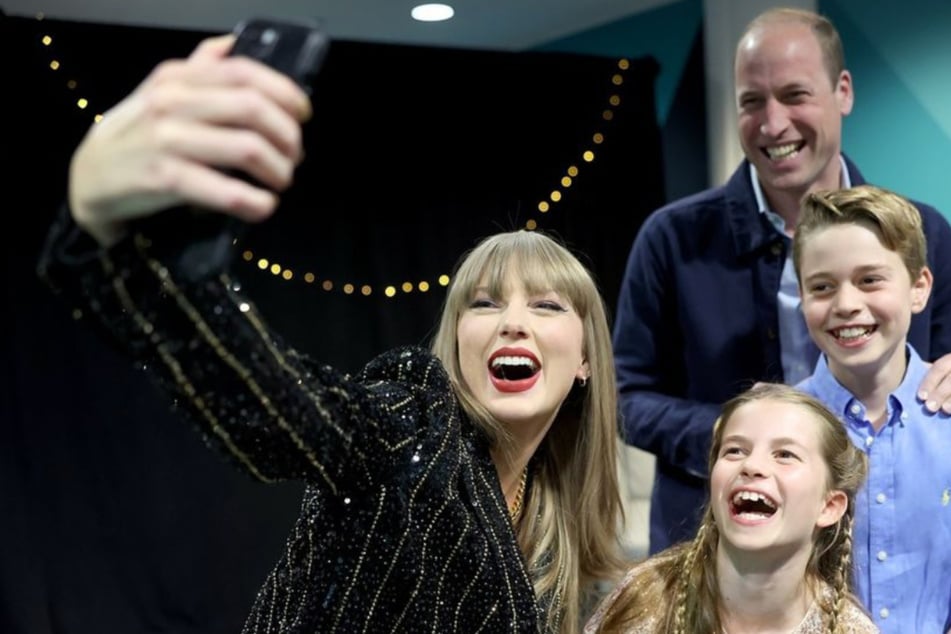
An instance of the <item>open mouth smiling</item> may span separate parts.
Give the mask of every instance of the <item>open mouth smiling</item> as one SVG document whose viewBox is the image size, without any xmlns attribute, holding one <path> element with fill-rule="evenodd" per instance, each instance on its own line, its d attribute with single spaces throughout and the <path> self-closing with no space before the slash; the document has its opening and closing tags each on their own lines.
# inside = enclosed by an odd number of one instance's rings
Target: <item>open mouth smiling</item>
<svg viewBox="0 0 951 634">
<path fill-rule="evenodd" d="M 858 341 L 870 337 L 877 329 L 877 325 L 870 325 L 868 326 L 849 326 L 832 329 L 828 331 L 831 336 L 840 341 L 845 343 Z"/>
<path fill-rule="evenodd" d="M 805 141 L 789 143 L 763 148 L 763 153 L 772 161 L 781 161 L 793 158 L 798 154 L 805 145 Z"/>
<path fill-rule="evenodd" d="M 764 494 L 758 492 L 746 490 L 736 491 L 730 501 L 730 511 L 733 516 L 749 520 L 760 520 L 767 519 L 773 515 L 777 509 L 777 503 L 769 497 Z"/>
<path fill-rule="evenodd" d="M 532 389 L 541 378 L 541 364 L 531 351 L 521 348 L 502 348 L 494 352 L 488 363 L 489 377 L 496 390 L 505 393 L 520 393 Z"/>
<path fill-rule="evenodd" d="M 509 381 L 514 381 L 523 380 L 531 377 L 537 373 L 539 369 L 538 363 L 533 359 L 526 356 L 504 355 L 494 356 L 490 361 L 490 371 L 493 377 L 500 380 Z"/>
</svg>

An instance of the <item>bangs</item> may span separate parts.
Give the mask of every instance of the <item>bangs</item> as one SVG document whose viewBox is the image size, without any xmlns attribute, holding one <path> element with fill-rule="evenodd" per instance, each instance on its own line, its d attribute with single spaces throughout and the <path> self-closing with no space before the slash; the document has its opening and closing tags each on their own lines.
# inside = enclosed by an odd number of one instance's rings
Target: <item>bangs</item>
<svg viewBox="0 0 951 634">
<path fill-rule="evenodd" d="M 456 274 L 451 298 L 454 312 L 460 311 L 474 296 L 477 288 L 482 287 L 493 297 L 503 297 L 507 275 L 512 274 L 520 280 L 529 294 L 541 294 L 552 291 L 571 304 L 574 310 L 582 317 L 586 316 L 590 308 L 592 282 L 587 272 L 570 252 L 543 235 L 527 231 L 520 231 L 495 236 L 482 244 L 473 251 Z"/>
</svg>

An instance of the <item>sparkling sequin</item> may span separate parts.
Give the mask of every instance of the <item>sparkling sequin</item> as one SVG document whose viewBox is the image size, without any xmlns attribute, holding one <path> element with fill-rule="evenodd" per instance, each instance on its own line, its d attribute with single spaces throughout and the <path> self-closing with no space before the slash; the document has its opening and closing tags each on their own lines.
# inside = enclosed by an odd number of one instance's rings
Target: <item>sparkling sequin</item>
<svg viewBox="0 0 951 634">
<path fill-rule="evenodd" d="M 67 217 L 52 230 L 40 268 L 52 285 L 87 312 L 102 334 L 123 346 L 151 374 L 214 448 L 260 480 L 297 479 L 307 483 L 298 519 L 290 530 L 283 554 L 261 588 L 246 622 L 244 634 L 355 632 L 442 632 L 537 633 L 543 620 L 540 605 L 561 605 L 555 597 L 537 601 L 510 523 L 486 440 L 464 417 L 442 365 L 425 350 L 407 347 L 380 356 L 354 378 L 317 363 L 281 343 L 266 327 L 251 302 L 236 293 L 241 286 L 224 274 L 225 262 L 201 279 L 181 267 L 170 244 L 177 236 L 135 237 L 100 255 L 86 243 L 86 257 L 75 257 L 85 243 Z M 151 244 L 164 255 L 161 263 L 148 251 Z"/>
<path fill-rule="evenodd" d="M 653 569 L 659 560 L 657 556 L 633 567 L 598 607 L 585 626 L 583 634 L 601 634 L 601 624 L 608 609 L 623 589 L 631 585 L 644 587 L 649 583 L 657 583 L 659 576 Z M 801 622 L 788 634 L 825 634 L 827 627 L 820 601 L 828 604 L 834 597 L 832 587 L 822 585 L 822 596 L 819 601 L 813 601 Z M 844 610 L 839 619 L 839 631 L 850 634 L 876 634 L 880 631 L 872 622 L 861 607 L 851 601 L 847 601 Z M 660 610 L 667 609 L 667 603 L 658 605 L 655 613 L 648 614 L 621 632 L 612 630 L 612 634 L 654 634 L 661 617 Z"/>
</svg>

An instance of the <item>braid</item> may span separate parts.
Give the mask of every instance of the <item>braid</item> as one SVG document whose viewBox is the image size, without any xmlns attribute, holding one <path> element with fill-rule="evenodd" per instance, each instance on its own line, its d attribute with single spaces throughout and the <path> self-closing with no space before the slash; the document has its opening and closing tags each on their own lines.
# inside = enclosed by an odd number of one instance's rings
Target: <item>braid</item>
<svg viewBox="0 0 951 634">
<path fill-rule="evenodd" d="M 690 586 L 691 574 L 703 543 L 704 536 L 708 527 L 703 523 L 698 530 L 697 534 L 689 549 L 684 550 L 681 567 L 682 573 L 678 578 L 676 598 L 673 605 L 674 609 L 673 630 L 674 634 L 687 634 L 685 628 L 687 596 Z"/>
<path fill-rule="evenodd" d="M 714 425 L 714 436 L 710 452 L 710 472 L 714 473 L 722 445 L 726 423 L 737 409 L 757 400 L 770 400 L 802 408 L 817 421 L 820 451 L 828 471 L 825 489 L 827 512 L 815 526 L 824 526 L 814 534 L 811 551 L 805 565 L 804 578 L 808 592 L 819 604 L 826 634 L 843 634 L 851 601 L 858 605 L 852 589 L 851 553 L 856 492 L 867 475 L 867 456 L 853 445 L 843 425 L 821 402 L 789 386 L 766 383 L 753 388 L 728 402 Z M 614 598 L 601 623 L 601 632 L 618 632 L 637 623 L 651 622 L 654 631 L 666 634 L 722 633 L 722 605 L 717 574 L 717 552 L 720 536 L 712 505 L 708 502 L 694 540 L 672 547 L 659 556 L 652 569 L 649 565 Z"/>
<path fill-rule="evenodd" d="M 846 513 L 841 520 L 842 528 L 836 548 L 839 552 L 839 561 L 832 578 L 833 601 L 829 613 L 829 633 L 834 634 L 838 633 L 839 619 L 845 610 L 846 605 L 849 600 L 851 584 L 852 564 L 851 554 L 852 550 L 852 528 L 853 520 L 852 513 Z"/>
<path fill-rule="evenodd" d="M 715 615 L 717 599 L 711 595 L 710 581 L 715 579 L 715 572 L 711 567 L 710 553 L 715 550 L 718 532 L 709 507 L 699 527 L 695 538 L 676 563 L 676 596 L 672 606 L 668 607 L 667 630 L 676 634 L 689 634 L 698 628 L 705 629 L 710 624 L 711 612 Z"/>
</svg>

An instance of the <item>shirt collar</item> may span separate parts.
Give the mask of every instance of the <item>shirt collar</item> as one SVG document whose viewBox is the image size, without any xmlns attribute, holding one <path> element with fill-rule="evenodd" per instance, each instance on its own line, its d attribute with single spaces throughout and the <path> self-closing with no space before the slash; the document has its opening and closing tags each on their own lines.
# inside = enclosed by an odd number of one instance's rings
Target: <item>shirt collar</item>
<svg viewBox="0 0 951 634">
<path fill-rule="evenodd" d="M 779 215 L 772 211 L 769 207 L 758 178 L 758 173 L 754 165 L 750 161 L 749 166 L 749 174 L 758 211 L 765 214 L 771 223 L 780 233 L 784 233 L 785 229 L 785 222 Z M 851 179 L 845 158 L 840 153 L 839 158 L 841 168 L 840 173 L 841 188 L 846 189 L 852 187 Z"/>
<path fill-rule="evenodd" d="M 817 362 L 815 370 L 810 381 L 811 387 L 817 397 L 837 416 L 844 421 L 864 419 L 865 408 L 847 389 L 842 386 L 829 370 L 825 355 L 821 354 Z M 904 412 L 911 412 L 917 410 L 926 411 L 917 401 L 917 391 L 929 368 L 910 344 L 906 344 L 907 365 L 905 374 L 898 388 L 889 395 L 889 422 L 897 420 L 903 426 L 907 418 L 900 415 Z M 860 417 L 852 409 L 856 404 L 859 408 Z"/>
</svg>

